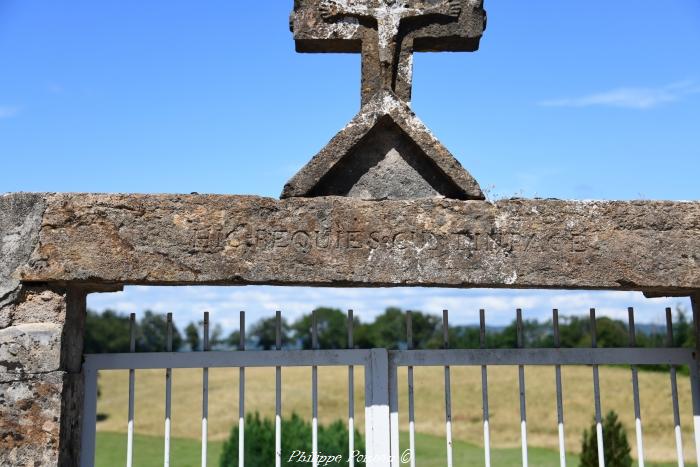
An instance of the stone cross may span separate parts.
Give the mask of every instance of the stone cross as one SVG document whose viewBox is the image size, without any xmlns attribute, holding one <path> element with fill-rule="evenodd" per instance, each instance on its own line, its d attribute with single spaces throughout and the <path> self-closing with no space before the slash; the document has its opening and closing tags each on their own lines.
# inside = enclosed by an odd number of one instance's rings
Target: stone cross
<svg viewBox="0 0 700 467">
<path fill-rule="evenodd" d="M 413 53 L 423 51 L 476 51 L 484 31 L 486 18 L 482 0 L 295 0 L 290 24 L 298 52 L 341 52 L 362 54 L 362 106 L 356 117 L 344 128 L 285 185 L 281 198 L 341 196 L 372 200 L 433 198 L 437 197 L 466 200 L 483 200 L 484 195 L 478 183 L 415 115 L 410 108 Z"/>
<path fill-rule="evenodd" d="M 475 51 L 485 27 L 485 13 L 483 9 L 483 0 L 372 0 L 297 0 L 291 26 L 295 36 L 298 52 L 361 52 L 363 57 L 362 72 L 362 90 L 363 104 L 368 102 L 375 93 L 381 90 L 391 90 L 402 100 L 410 101 L 412 78 L 412 52 L 429 51 Z"/>
<path fill-rule="evenodd" d="M 396 74 L 398 67 L 397 44 L 401 22 L 406 20 L 432 16 L 439 17 L 452 17 L 457 18 L 461 12 L 460 0 L 443 0 L 440 4 L 419 8 L 412 8 L 408 6 L 407 2 L 394 0 L 383 0 L 378 7 L 371 7 L 365 4 L 352 4 L 342 3 L 338 0 L 322 0 L 319 9 L 323 18 L 330 21 L 345 17 L 354 17 L 360 19 L 376 20 L 377 27 L 380 70 L 380 84 L 382 89 L 389 90 L 393 89 L 397 78 Z"/>
</svg>

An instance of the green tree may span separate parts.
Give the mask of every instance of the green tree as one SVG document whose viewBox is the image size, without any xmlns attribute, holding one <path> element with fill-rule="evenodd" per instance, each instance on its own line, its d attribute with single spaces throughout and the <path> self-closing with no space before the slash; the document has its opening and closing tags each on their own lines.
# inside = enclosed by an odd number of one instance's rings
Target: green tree
<svg viewBox="0 0 700 467">
<path fill-rule="evenodd" d="M 167 320 L 165 315 L 154 313 L 147 309 L 139 322 L 138 327 L 138 341 L 137 350 L 144 352 L 161 352 L 166 350 L 167 336 Z M 182 336 L 173 322 L 172 329 L 172 337 L 173 351 L 178 351 L 182 347 L 183 341 Z"/>
<path fill-rule="evenodd" d="M 245 449 L 244 453 L 246 465 L 250 467 L 268 467 L 275 464 L 274 422 L 267 418 L 261 418 L 259 413 L 246 415 L 245 428 Z M 311 456 L 311 425 L 294 413 L 290 417 L 282 420 L 282 466 L 297 466 L 304 463 L 297 458 L 289 459 L 295 451 L 302 451 Z M 341 455 L 342 460 L 339 464 L 331 463 L 327 465 L 339 465 L 346 462 L 350 454 L 348 450 L 348 429 L 342 421 L 338 421 L 328 426 L 318 426 L 318 446 L 319 454 L 331 456 Z M 238 465 L 238 424 L 232 427 L 230 437 L 224 444 L 223 450 L 220 458 L 220 467 L 234 467 Z M 355 430 L 355 449 L 364 453 L 364 441 L 359 432 Z M 356 461 L 356 465 L 363 466 L 363 462 Z"/>
<path fill-rule="evenodd" d="M 480 346 L 480 331 L 478 327 L 472 326 L 460 326 L 454 327 L 450 326 L 449 334 L 450 340 L 450 348 L 470 349 L 477 348 Z"/>
<path fill-rule="evenodd" d="M 277 323 L 276 317 L 272 317 L 270 318 L 264 318 L 255 323 L 250 330 L 250 336 L 257 341 L 257 346 L 265 350 L 276 349 Z M 282 317 L 280 325 L 281 329 L 281 341 L 283 346 L 286 344 L 289 338 L 290 326 L 286 320 Z"/>
<path fill-rule="evenodd" d="M 241 331 L 238 330 L 231 332 L 227 338 L 226 339 L 226 344 L 229 348 L 236 349 L 239 347 L 240 343 L 240 332 Z"/>
<path fill-rule="evenodd" d="M 227 339 L 223 337 L 223 328 L 219 322 L 210 330 L 209 339 L 209 350 L 219 350 L 223 349 L 227 347 Z"/>
<path fill-rule="evenodd" d="M 414 348 L 419 349 L 432 349 L 442 347 L 442 320 L 439 316 L 423 313 L 419 311 L 412 311 L 412 327 Z"/>
<path fill-rule="evenodd" d="M 500 332 L 490 333 L 487 337 L 487 342 L 489 347 L 500 348 L 517 348 L 517 322 L 515 320 Z M 543 326 L 535 320 L 523 320 L 523 343 L 524 347 L 537 347 L 542 340 Z"/>
<path fill-rule="evenodd" d="M 588 316 L 574 316 L 562 318 L 562 324 L 560 324 L 560 338 L 562 347 L 590 347 L 592 343 L 591 338 L 591 331 L 590 320 Z M 597 346 L 603 348 L 626 347 L 629 341 L 627 324 L 619 320 L 614 320 L 607 317 L 598 317 L 596 321 Z M 640 344 L 643 342 L 643 338 L 639 340 Z"/>
<path fill-rule="evenodd" d="M 399 308 L 390 307 L 386 309 L 384 313 L 376 317 L 373 323 L 369 324 L 360 324 L 355 334 L 355 344 L 361 348 L 379 348 L 396 349 L 406 342 L 406 328 L 405 313 Z"/>
<path fill-rule="evenodd" d="M 560 322 L 560 337 L 561 347 L 570 348 L 590 346 L 590 327 L 588 317 L 583 317 L 574 316 L 570 317 L 561 317 Z"/>
<path fill-rule="evenodd" d="M 684 347 L 689 348 L 695 346 L 695 342 L 694 333 L 692 327 L 692 323 L 688 318 L 688 314 L 686 310 L 683 306 L 679 305 L 676 308 L 676 314 L 673 325 L 674 341 L 674 347 Z"/>
<path fill-rule="evenodd" d="M 597 346 L 603 348 L 626 347 L 629 343 L 629 332 L 626 324 L 621 321 L 611 319 L 607 317 L 596 318 Z"/>
<path fill-rule="evenodd" d="M 108 309 L 101 313 L 101 314 L 91 310 L 87 311 L 85 330 L 84 349 L 84 353 L 88 354 L 107 353 L 123 353 L 129 351 L 130 335 L 130 328 L 129 317 Z"/>
<path fill-rule="evenodd" d="M 317 323 L 319 347 L 323 349 L 339 349 L 347 347 L 347 315 L 339 309 L 320 307 L 314 310 L 317 317 Z M 301 342 L 302 348 L 307 349 L 312 349 L 312 314 L 305 314 L 292 324 L 292 328 L 296 339 Z"/>
<path fill-rule="evenodd" d="M 194 322 L 190 322 L 185 328 L 185 339 L 190 350 L 195 351 L 201 350 L 200 345 L 200 341 L 199 330 L 198 326 Z"/>
<path fill-rule="evenodd" d="M 86 326 L 84 348 L 84 353 L 124 353 L 130 351 L 130 321 L 129 316 L 112 310 L 106 310 L 101 313 L 88 310 L 86 318 Z M 166 350 L 167 322 L 165 315 L 156 314 L 151 311 L 146 311 L 136 325 L 136 350 L 143 352 L 157 352 Z M 177 327 L 173 324 L 173 350 L 178 351 L 182 346 L 183 339 Z"/>
<path fill-rule="evenodd" d="M 608 467 L 632 467 L 631 451 L 625 430 L 614 411 L 610 411 L 605 417 L 603 421 L 603 442 L 605 465 Z M 582 444 L 582 448 L 580 458 L 580 467 L 598 467 L 598 449 L 596 429 L 595 421 L 589 430 L 584 430 Z"/>
</svg>

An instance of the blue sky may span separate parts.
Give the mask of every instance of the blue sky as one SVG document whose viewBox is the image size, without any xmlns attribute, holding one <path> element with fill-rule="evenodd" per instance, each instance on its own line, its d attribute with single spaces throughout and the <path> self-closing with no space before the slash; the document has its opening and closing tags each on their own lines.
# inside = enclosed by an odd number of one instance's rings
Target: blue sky
<svg viewBox="0 0 700 467">
<path fill-rule="evenodd" d="M 292 1 L 249 2 L 229 1 L 102 1 L 0 0 L 0 191 L 248 193 L 277 197 L 285 181 L 327 142 L 359 109 L 360 60 L 356 55 L 296 55 L 287 22 Z M 415 60 L 414 110 L 494 198 L 516 196 L 588 199 L 698 199 L 697 175 L 700 157 L 700 3 L 695 0 L 654 1 L 648 0 L 587 0 L 526 2 L 486 0 L 490 23 L 479 52 L 471 54 L 419 54 Z M 532 293 L 510 292 L 427 291 L 427 295 L 444 299 L 501 297 L 508 306 Z M 161 297 L 188 296 L 186 290 L 145 289 L 110 298 L 145 305 L 162 303 Z M 425 303 L 414 297 L 422 291 L 346 291 L 372 309 L 376 292 L 397 304 Z M 307 292 L 263 288 L 257 302 L 249 296 L 240 306 L 264 308 Z M 218 294 L 218 300 L 200 300 L 226 307 L 233 289 L 196 289 L 197 294 Z M 588 295 L 589 300 L 615 309 L 622 304 L 605 295 Z M 91 299 L 97 307 L 106 304 L 104 295 Z M 626 302 L 653 303 L 622 295 Z M 326 298 L 309 295 L 305 303 Z"/>
</svg>

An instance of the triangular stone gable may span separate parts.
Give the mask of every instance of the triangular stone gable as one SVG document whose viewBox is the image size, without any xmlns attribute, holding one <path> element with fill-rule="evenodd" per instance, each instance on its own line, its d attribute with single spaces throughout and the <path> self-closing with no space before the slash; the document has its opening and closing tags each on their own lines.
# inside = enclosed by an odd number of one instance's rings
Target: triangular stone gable
<svg viewBox="0 0 700 467">
<path fill-rule="evenodd" d="M 439 197 L 458 199 L 484 199 L 483 193 L 475 180 L 415 115 L 407 104 L 398 99 L 392 92 L 379 92 L 341 132 L 286 184 L 281 197 L 343 196 L 374 200 L 383 199 L 409 199 Z"/>
</svg>

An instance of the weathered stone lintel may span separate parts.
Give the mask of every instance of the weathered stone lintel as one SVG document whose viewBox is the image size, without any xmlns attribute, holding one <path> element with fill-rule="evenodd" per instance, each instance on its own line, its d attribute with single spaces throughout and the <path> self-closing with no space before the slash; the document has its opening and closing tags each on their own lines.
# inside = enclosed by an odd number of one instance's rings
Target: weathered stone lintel
<svg viewBox="0 0 700 467">
<path fill-rule="evenodd" d="M 659 294 L 686 294 L 700 289 L 700 202 L 584 202 L 518 199 L 495 202 L 431 199 L 404 201 L 365 201 L 336 197 L 278 200 L 248 196 L 162 195 L 158 196 L 66 194 L 48 196 L 38 246 L 18 278 L 26 282 L 105 284 L 156 284 L 163 285 L 206 284 L 229 285 L 262 284 L 332 286 L 419 286 L 636 290 Z"/>
</svg>

